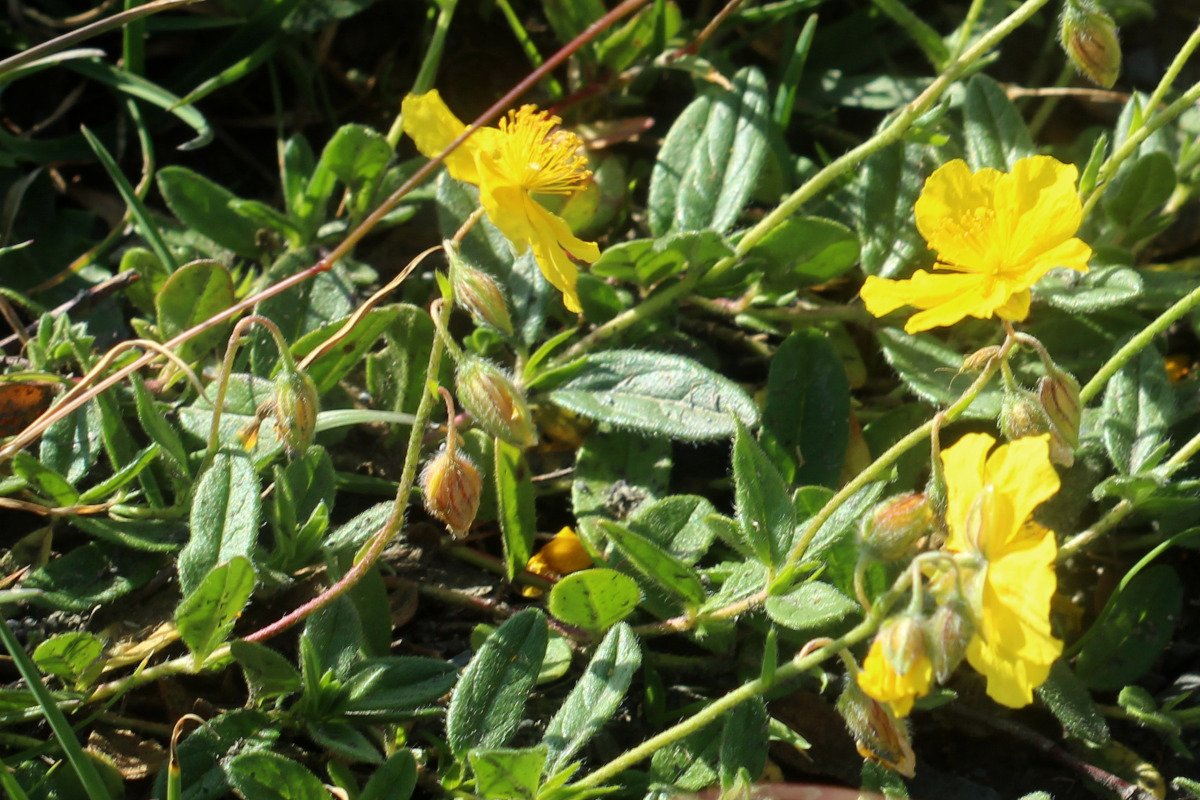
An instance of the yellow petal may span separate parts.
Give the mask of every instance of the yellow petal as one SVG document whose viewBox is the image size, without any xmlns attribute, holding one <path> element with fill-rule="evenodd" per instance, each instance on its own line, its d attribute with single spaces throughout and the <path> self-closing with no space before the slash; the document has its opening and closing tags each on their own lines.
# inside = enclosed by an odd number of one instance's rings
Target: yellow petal
<svg viewBox="0 0 1200 800">
<path fill-rule="evenodd" d="M 436 89 L 423 94 L 406 96 L 402 102 L 402 126 L 405 133 L 412 138 L 419 152 L 431 158 L 439 154 L 465 130 L 466 126 L 450 110 Z M 446 167 L 453 178 L 478 185 L 479 179 L 475 163 L 475 149 L 480 143 L 482 130 L 477 132 L 448 156 L 445 160 Z"/>
<path fill-rule="evenodd" d="M 1054 567 L 1056 548 L 1053 534 L 1048 531 L 1040 540 L 1027 540 L 1014 547 L 987 566 L 982 596 L 979 634 L 993 649 L 1005 652 L 1016 658 L 1039 662 L 1051 662 L 1061 654 L 1062 643 L 1053 637 L 1050 621 L 1050 609 L 1057 584 Z"/>
<path fill-rule="evenodd" d="M 1018 708 L 1031 704 L 1033 697 L 1033 689 L 1042 684 L 1048 676 L 1053 662 L 1043 663 L 1011 659 L 1007 654 L 990 649 L 980 637 L 975 637 L 968 646 L 967 659 L 971 666 L 986 677 L 987 694 L 998 703 L 1013 708 Z"/>
<path fill-rule="evenodd" d="M 997 317 L 1013 322 L 1020 322 L 1027 318 L 1031 302 L 1031 293 L 1027 288 L 1011 294 L 1004 303 L 996 307 L 994 312 Z"/>
<path fill-rule="evenodd" d="M 1076 186 L 1077 170 L 1073 165 L 1063 163 L 1051 157 L 1039 155 L 1021 159 L 1013 167 L 1012 171 L 1000 179 L 995 187 L 995 205 L 1004 237 L 1004 263 L 1012 268 L 1027 268 L 1037 261 L 1041 255 L 1055 248 L 1075 235 L 1082 221 L 1082 206 Z"/>
<path fill-rule="evenodd" d="M 904 717 L 910 712 L 915 700 L 929 693 L 932 684 L 933 674 L 932 664 L 926 654 L 919 655 L 903 675 L 897 674 L 884 654 L 881 640 L 877 637 L 873 642 L 857 678 L 859 686 L 867 695 L 880 702 L 888 704 L 897 717 Z"/>
<path fill-rule="evenodd" d="M 956 159 L 941 166 L 928 178 L 914 207 L 916 225 L 928 243 L 939 255 L 939 260 L 960 271 L 983 273 L 996 273 L 1004 243 L 999 238 L 1000 232 L 996 225 L 995 188 L 1003 174 L 989 167 L 973 174 L 963 160 Z"/>
<path fill-rule="evenodd" d="M 1055 268 L 1066 268 L 1085 273 L 1088 269 L 1088 263 L 1092 256 L 1092 250 L 1088 245 L 1078 238 L 1071 238 L 1037 256 L 1031 263 L 1026 272 L 1026 279 L 1030 287 L 1047 272 Z"/>
<path fill-rule="evenodd" d="M 993 484 L 999 492 L 1009 498 L 1016 530 L 1007 533 L 1006 541 L 1014 536 L 1036 508 L 1055 494 L 1060 486 L 1059 478 L 1049 458 L 1049 434 L 1040 436 L 1024 438 L 998 447 L 988 459 L 985 469 L 985 482 Z"/>
<path fill-rule="evenodd" d="M 881 316 L 904 305 L 915 306 L 924 310 L 910 318 L 905 327 L 906 332 L 913 333 L 955 323 L 967 316 L 987 318 L 1009 298 L 1005 284 L 989 276 L 957 273 L 934 273 L 918 270 L 909 280 L 892 280 L 869 277 L 860 293 L 869 312 L 876 316 Z"/>
<path fill-rule="evenodd" d="M 942 451 L 941 456 L 947 488 L 947 522 L 951 533 L 946 545 L 947 549 L 956 552 L 965 552 L 971 549 L 971 543 L 966 539 L 969 517 L 983 486 L 984 471 L 988 453 L 995 444 L 995 439 L 989 435 L 981 433 L 968 433 L 960 438 L 954 445 Z"/>
</svg>

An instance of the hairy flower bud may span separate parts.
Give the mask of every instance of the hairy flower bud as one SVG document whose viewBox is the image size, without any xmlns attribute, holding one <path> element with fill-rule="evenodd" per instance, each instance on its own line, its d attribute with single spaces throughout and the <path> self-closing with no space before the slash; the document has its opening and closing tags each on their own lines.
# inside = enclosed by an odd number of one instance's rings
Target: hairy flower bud
<svg viewBox="0 0 1200 800">
<path fill-rule="evenodd" d="M 1045 434 L 1050 430 L 1051 424 L 1037 396 L 1031 392 L 1021 388 L 1008 388 L 1004 393 L 999 420 L 999 426 L 1002 433 L 1010 442 L 1023 438 Z"/>
<path fill-rule="evenodd" d="M 450 265 L 450 279 L 455 303 L 470 314 L 478 322 L 494 329 L 508 337 L 513 336 L 513 325 L 505 297 L 499 285 L 490 275 L 466 262 L 452 242 L 446 242 L 444 246 Z"/>
<path fill-rule="evenodd" d="M 456 393 L 462 405 L 488 433 L 520 447 L 531 447 L 536 441 L 536 433 L 528 406 L 523 393 L 505 372 L 482 358 L 467 354 L 459 364 L 456 375 Z"/>
<path fill-rule="evenodd" d="M 1081 415 L 1080 386 L 1073 376 L 1061 370 L 1056 369 L 1038 381 L 1037 394 L 1041 407 L 1050 423 L 1051 441 L 1051 460 L 1069 468 L 1074 462 L 1074 452 L 1078 444 Z"/>
<path fill-rule="evenodd" d="M 482 493 L 482 480 L 479 472 L 469 458 L 448 447 L 427 463 L 421 475 L 422 492 L 426 509 L 431 515 L 445 523 L 451 534 L 457 538 L 463 538 L 473 522 L 478 510 Z"/>
<path fill-rule="evenodd" d="M 882 644 L 884 657 L 897 675 L 904 676 L 921 659 L 927 656 L 925 638 L 921 620 L 910 614 L 901 614 L 890 619 L 883 625 L 877 635 Z"/>
<path fill-rule="evenodd" d="M 912 778 L 915 773 L 915 755 L 912 749 L 908 727 L 904 721 L 896 718 L 886 706 L 870 697 L 859 686 L 852 676 L 846 683 L 845 689 L 839 697 L 836 706 L 853 738 L 860 755 L 882 764 L 904 776 Z"/>
<path fill-rule="evenodd" d="M 929 653 L 937 680 L 941 683 L 945 682 L 965 657 L 967 646 L 974 632 L 974 626 L 965 602 L 955 594 L 938 606 L 926 621 L 925 630 Z"/>
<path fill-rule="evenodd" d="M 913 492 L 896 496 L 878 504 L 863 521 L 859 529 L 859 542 L 862 548 L 875 558 L 885 561 L 899 561 L 911 557 L 919 540 L 933 531 L 934 513 L 926 494 Z"/>
<path fill-rule="evenodd" d="M 1120 74 L 1122 56 L 1115 23 L 1112 17 L 1090 0 L 1066 0 L 1060 24 L 1060 41 L 1065 52 L 1075 67 L 1094 83 L 1104 88 L 1111 88 Z"/>
<path fill-rule="evenodd" d="M 276 432 L 290 458 L 306 451 L 313 441 L 319 404 L 318 392 L 314 381 L 308 374 L 298 369 L 283 369 L 275 379 L 273 405 Z"/>
</svg>

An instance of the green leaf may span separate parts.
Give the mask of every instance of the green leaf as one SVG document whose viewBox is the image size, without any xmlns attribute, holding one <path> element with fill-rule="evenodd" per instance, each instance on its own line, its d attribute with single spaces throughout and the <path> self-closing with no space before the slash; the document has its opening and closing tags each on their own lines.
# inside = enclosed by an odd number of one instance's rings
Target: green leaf
<svg viewBox="0 0 1200 800">
<path fill-rule="evenodd" d="M 364 660 L 356 665 L 346 681 L 346 701 L 345 710 L 347 714 L 389 718 L 407 714 L 440 698 L 453 687 L 458 676 L 454 665 L 440 659 L 412 656 L 385 656 Z"/>
<path fill-rule="evenodd" d="M 963 357 L 933 337 L 926 335 L 911 335 L 897 329 L 885 328 L 877 332 L 885 358 L 908 388 L 918 397 L 935 406 L 944 407 L 954 402 L 975 378 L 973 374 L 961 372 Z M 963 412 L 962 417 L 970 419 L 994 419 L 1000 411 L 1000 392 L 994 383 L 981 392 L 972 404 Z"/>
<path fill-rule="evenodd" d="M 706 553 L 716 534 L 709 520 L 716 510 L 706 498 L 693 495 L 674 495 L 654 502 L 641 505 L 625 520 L 631 529 L 658 543 L 685 563 L 694 564 Z"/>
<path fill-rule="evenodd" d="M 326 719 L 307 723 L 306 730 L 315 743 L 332 754 L 351 763 L 381 764 L 383 759 L 376 746 L 361 732 L 343 719 Z"/>
<path fill-rule="evenodd" d="M 968 163 L 974 172 L 988 166 L 1007 173 L 1018 160 L 1035 152 L 1031 136 L 1020 114 L 1000 85 L 986 75 L 976 74 L 967 83 L 963 102 L 964 134 Z"/>
<path fill-rule="evenodd" d="M 1183 587 L 1175 571 L 1167 565 L 1155 565 L 1138 573 L 1122 590 L 1093 632 L 1089 631 L 1087 642 L 1080 652 L 1076 665 L 1076 674 L 1083 684 L 1096 691 L 1112 691 L 1134 682 L 1154 664 L 1169 641 L 1182 611 Z"/>
<path fill-rule="evenodd" d="M 786 556 L 795 531 L 795 515 L 788 486 L 770 458 L 747 430 L 739 423 L 734 443 L 732 456 L 737 518 L 743 534 L 759 561 L 769 567 L 778 566 Z"/>
<path fill-rule="evenodd" d="M 660 236 L 669 232 L 708 229 L 725 232 L 731 229 L 752 193 L 767 152 L 770 126 L 768 83 L 764 75 L 756 68 L 745 68 L 734 74 L 731 91 L 713 88 L 692 102 L 679 116 L 665 137 L 651 176 L 648 201 L 649 226 L 654 235 Z"/>
<path fill-rule="evenodd" d="M 1055 662 L 1046 681 L 1035 690 L 1039 698 L 1061 723 L 1069 734 L 1093 747 L 1102 747 L 1110 741 L 1110 733 L 1107 723 L 1088 690 L 1065 662 L 1060 660 Z"/>
<path fill-rule="evenodd" d="M 642 597 L 636 581 L 626 575 L 611 569 L 595 568 L 572 573 L 556 583 L 551 590 L 548 602 L 548 609 L 555 618 L 565 623 L 593 632 L 604 631 L 629 616 L 636 608 Z"/>
<path fill-rule="evenodd" d="M 839 484 L 849 440 L 850 388 L 842 362 L 828 338 L 815 330 L 801 330 L 792 334 L 781 344 L 772 360 L 768 377 L 766 401 L 763 412 L 763 427 L 788 454 L 798 458 L 799 466 L 793 479 L 798 484 L 835 487 Z"/>
<path fill-rule="evenodd" d="M 98 459 L 101 451 L 101 435 L 102 417 L 99 404 L 94 403 L 89 404 L 54 422 L 43 434 L 39 447 L 38 458 L 43 465 L 61 475 L 72 486 L 85 476 Z"/>
<path fill-rule="evenodd" d="M 190 595 L 216 566 L 239 556 L 250 557 L 256 540 L 260 517 L 259 482 L 247 454 L 227 451 L 218 453 L 197 484 L 192 504 L 189 525 L 191 537 L 179 555 L 178 564 L 181 591 L 184 596 Z"/>
<path fill-rule="evenodd" d="M 525 704 L 537 678 L 547 646 L 548 629 L 545 617 L 536 609 L 526 609 L 511 617 L 486 640 L 464 671 L 452 695 L 446 718 L 446 735 L 451 750 L 460 758 L 473 748 L 492 748 L 504 746 L 516 731 L 522 717 Z"/>
<path fill-rule="evenodd" d="M 202 114 L 193 106 L 184 104 L 178 96 L 139 75 L 100 60 L 90 61 L 74 60 L 65 65 L 70 69 L 92 79 L 110 86 L 130 96 L 144 100 L 172 114 L 195 131 L 196 137 L 176 148 L 185 151 L 199 149 L 213 140 L 213 130 Z"/>
<path fill-rule="evenodd" d="M 314 360 L 308 367 L 308 373 L 317 385 L 319 394 L 324 395 L 352 370 L 360 367 L 367 353 L 373 348 L 380 337 L 396 323 L 400 313 L 394 305 L 373 309 L 361 318 L 347 335 L 334 347 Z M 347 317 L 326 323 L 302 337 L 291 346 L 293 357 L 300 359 L 317 349 L 340 330 L 347 321 Z"/>
<path fill-rule="evenodd" d="M 13 474 L 27 482 L 37 493 L 57 506 L 71 506 L 77 503 L 79 494 L 63 475 L 50 468 L 25 451 L 19 451 L 14 455 L 11 466 Z"/>
<path fill-rule="evenodd" d="M 633 531 L 624 525 L 608 520 L 600 519 L 596 521 L 600 529 L 612 542 L 626 559 L 648 578 L 672 595 L 676 596 L 691 605 L 701 605 L 705 596 L 704 588 L 698 574 L 689 566 L 656 543 Z"/>
<path fill-rule="evenodd" d="M 496 487 L 496 508 L 502 536 L 506 577 L 510 582 L 522 570 L 529 561 L 536 532 L 537 520 L 532 474 L 521 448 L 495 437 L 494 442 L 494 472 Z"/>
<path fill-rule="evenodd" d="M 921 267 L 931 263 L 932 255 L 913 223 L 913 208 L 924 182 L 924 178 L 940 161 L 924 146 L 909 143 L 890 146 L 870 156 L 863 164 L 859 186 L 859 214 L 857 226 L 862 246 L 862 267 L 865 274 L 894 279 L 911 266 Z"/>
<path fill-rule="evenodd" d="M 517 749 L 495 748 L 475 748 L 467 754 L 475 780 L 475 793 L 490 800 L 532 800 L 536 794 L 547 755 L 547 749 L 544 745 L 530 748 Z"/>
<path fill-rule="evenodd" d="M 777 291 L 788 291 L 801 287 L 826 282 L 847 272 L 859 262 L 860 248 L 858 236 L 848 227 L 832 220 L 810 216 L 802 216 L 786 220 L 771 231 L 749 250 L 747 257 L 761 259 L 765 262 L 763 276 L 764 284 Z"/>
<path fill-rule="evenodd" d="M 157 172 L 157 180 L 159 189 L 168 206 L 178 219 L 191 229 L 243 258 L 256 259 L 261 253 L 257 235 L 258 225 L 237 213 L 229 206 L 239 198 L 221 185 L 183 166 L 165 166 Z"/>
<path fill-rule="evenodd" d="M 39 602 L 58 609 L 77 612 L 87 611 L 96 606 L 110 603 L 148 581 L 158 572 L 163 558 L 108 544 L 90 542 L 74 548 L 62 556 L 30 572 L 23 582 L 23 587 L 40 591 Z"/>
<path fill-rule="evenodd" d="M 607 248 L 589 270 L 591 274 L 604 278 L 614 278 L 647 287 L 686 270 L 706 267 L 734 253 L 725 239 L 714 230 L 680 232 L 653 239 L 638 239 L 619 243 Z"/>
<path fill-rule="evenodd" d="M 720 740 L 718 767 L 722 788 L 729 789 L 740 771 L 744 771 L 754 778 L 760 776 L 765 768 L 769 744 L 768 737 L 769 718 L 765 702 L 759 697 L 754 697 L 735 706 L 727 715 Z"/>
<path fill-rule="evenodd" d="M 634 350 L 613 350 L 589 356 L 583 369 L 549 396 L 558 405 L 595 420 L 657 436 L 689 440 L 705 440 L 731 437 L 735 431 L 734 417 L 751 427 L 758 423 L 758 412 L 753 400 L 737 384 L 685 357 Z"/>
<path fill-rule="evenodd" d="M 667 492 L 671 471 L 671 443 L 664 439 L 647 437 L 621 431 L 602 431 L 591 432 L 577 453 L 572 488 L 573 513 L 576 519 L 596 514 L 622 519 L 646 503 L 654 500 Z"/>
<path fill-rule="evenodd" d="M 1116 308 L 1136 302 L 1143 294 L 1144 282 L 1137 270 L 1128 267 L 1113 265 L 1091 267 L 1088 273 L 1081 274 L 1068 270 L 1058 270 L 1040 280 L 1034 290 L 1035 298 L 1061 310 L 1074 314 L 1085 314 L 1109 308 Z"/>
<path fill-rule="evenodd" d="M 829 584 L 817 581 L 811 581 L 801 585 L 786 594 L 767 597 L 765 608 L 769 619 L 786 628 L 807 633 L 826 630 L 861 612 L 860 605 Z"/>
<path fill-rule="evenodd" d="M 328 800 L 329 796 L 321 781 L 307 768 L 281 755 L 266 750 L 237 754 L 229 761 L 225 771 L 231 784 L 242 796 L 259 800 Z"/>
<path fill-rule="evenodd" d="M 1158 466 L 1169 447 L 1168 428 L 1175 409 L 1175 396 L 1158 351 L 1151 346 L 1115 374 L 1106 386 L 1101 413 L 1100 428 L 1106 452 L 1119 472 L 1125 475 L 1136 475 Z"/>
<path fill-rule="evenodd" d="M 625 623 L 619 623 L 606 633 L 584 672 L 547 726 L 543 741 L 549 749 L 546 770 L 550 774 L 560 771 L 616 712 L 641 664 L 641 653 L 637 637 Z"/>
<path fill-rule="evenodd" d="M 434 335 L 433 323 L 426 310 L 407 304 L 399 304 L 395 306 L 397 316 L 391 327 L 382 334 L 385 344 L 382 351 L 369 353 L 366 357 L 366 371 L 367 387 L 373 399 L 373 407 L 388 410 L 415 413 L 425 384 L 425 374 Z"/>
<path fill-rule="evenodd" d="M 175 621 L 181 636 L 198 665 L 220 644 L 225 641 L 253 592 L 255 581 L 255 571 L 248 557 L 238 555 L 212 569 L 195 589 L 185 595 L 175 612 Z"/>
<path fill-rule="evenodd" d="M 275 651 L 263 645 L 236 639 L 231 644 L 231 655 L 243 669 L 253 699 L 259 701 L 267 700 L 288 695 L 299 691 L 301 687 L 301 675 L 287 658 Z"/>
<path fill-rule="evenodd" d="M 370 207 L 375 187 L 382 176 L 392 155 L 392 148 L 381 134 L 363 125 L 349 124 L 339 128 L 325 146 L 308 183 L 300 209 L 299 216 L 306 224 L 321 217 L 338 181 L 350 189 L 353 197 L 352 207 L 356 213 L 361 213 Z"/>
<path fill-rule="evenodd" d="M 194 261 L 181 267 L 169 277 L 155 298 L 155 306 L 159 333 L 165 341 L 197 325 L 231 306 L 235 301 L 233 281 L 227 268 L 216 261 Z M 179 346 L 176 353 L 185 361 L 189 363 L 226 340 L 230 325 L 222 324 L 205 331 Z"/>
<path fill-rule="evenodd" d="M 395 752 L 377 769 L 373 773 L 357 800 L 408 800 L 415 788 L 418 776 L 416 764 L 412 751 L 406 749 Z"/>
<path fill-rule="evenodd" d="M 191 474 L 187 452 L 176 428 L 168 422 L 147 390 L 141 376 L 135 373 L 129 377 L 133 388 L 136 413 L 143 429 L 158 446 L 163 463 L 177 479 L 186 484 L 190 484 Z"/>
<path fill-rule="evenodd" d="M 75 683 L 84 678 L 89 669 L 101 656 L 104 650 L 104 642 L 93 634 L 82 631 L 72 631 L 53 636 L 37 646 L 32 655 L 33 661 L 43 673 L 57 677 L 69 683 Z"/>
<path fill-rule="evenodd" d="M 1113 222 L 1126 227 L 1131 227 L 1143 221 L 1166 203 L 1175 189 L 1177 178 L 1172 158 L 1166 152 L 1157 151 L 1147 153 L 1124 165 L 1113 178 L 1101 202 L 1104 211 Z"/>
</svg>

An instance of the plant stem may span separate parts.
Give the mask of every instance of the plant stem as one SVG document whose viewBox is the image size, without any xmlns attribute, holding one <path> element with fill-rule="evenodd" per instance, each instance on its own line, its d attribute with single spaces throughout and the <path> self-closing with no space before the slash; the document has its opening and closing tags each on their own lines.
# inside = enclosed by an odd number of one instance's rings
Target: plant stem
<svg viewBox="0 0 1200 800">
<path fill-rule="evenodd" d="M 1157 107 L 1162 103 L 1186 63 L 1200 45 L 1200 27 L 1197 27 L 1178 51 L 1147 101 L 1146 109 L 1152 114 Z"/>
<path fill-rule="evenodd" d="M 443 54 L 445 42 L 458 0 L 441 0 L 438 4 L 440 9 L 430 41 L 417 76 L 413 83 L 411 90 L 413 94 L 422 94 L 433 88 L 435 76 Z M 403 116 L 398 112 L 386 135 L 386 140 L 394 151 L 403 134 Z"/>
<path fill-rule="evenodd" d="M 1132 132 L 1116 151 L 1101 166 L 1097 176 L 1097 185 L 1084 203 L 1083 216 L 1086 219 L 1094 209 L 1119 167 L 1134 154 L 1143 142 L 1156 131 L 1194 105 L 1200 98 L 1200 83 L 1196 83 L 1159 113 L 1153 113 L 1136 131 Z"/>
<path fill-rule="evenodd" d="M 1116 372 L 1152 343 L 1153 339 L 1165 331 L 1174 323 L 1200 304 L 1200 286 L 1186 295 L 1166 310 L 1118 350 L 1095 374 L 1081 390 L 1080 395 L 1081 406 L 1085 406 L 1095 398 Z"/>
<path fill-rule="evenodd" d="M 275 622 L 244 637 L 245 641 L 260 642 L 279 634 L 327 605 L 351 589 L 376 563 L 388 545 L 400 531 L 407 509 L 417 475 L 425 429 L 435 406 L 440 399 L 436 393 L 427 390 L 422 393 L 409 438 L 403 467 L 391 515 L 382 527 L 357 556 L 353 565 L 341 578 L 316 597 L 290 612 Z M 426 375 L 433 376 L 438 374 L 444 350 L 441 338 L 434 337 L 429 358 Z M 452 306 L 444 302 L 439 309 L 439 325 L 445 325 Z"/>
<path fill-rule="evenodd" d="M 668 745 L 687 737 L 715 721 L 723 714 L 743 702 L 766 692 L 778 683 L 795 679 L 832 656 L 864 640 L 874 632 L 883 616 L 890 607 L 896 596 L 894 590 L 880 599 L 865 620 L 841 637 L 807 653 L 803 651 L 787 664 L 778 668 L 772 678 L 760 677 L 741 686 L 709 704 L 695 714 L 625 752 L 572 785 L 573 788 L 589 788 L 599 786 Z"/>
<path fill-rule="evenodd" d="M 927 439 L 935 428 L 956 418 L 968 408 L 990 381 L 1011 350 L 1017 343 L 1017 339 L 1010 335 L 974 381 L 951 406 L 908 434 L 893 445 L 853 479 L 841 488 L 809 521 L 793 548 L 773 584 L 772 590 L 787 585 L 816 534 L 835 512 L 852 496 L 872 481 L 876 480 L 907 451 Z"/>
</svg>

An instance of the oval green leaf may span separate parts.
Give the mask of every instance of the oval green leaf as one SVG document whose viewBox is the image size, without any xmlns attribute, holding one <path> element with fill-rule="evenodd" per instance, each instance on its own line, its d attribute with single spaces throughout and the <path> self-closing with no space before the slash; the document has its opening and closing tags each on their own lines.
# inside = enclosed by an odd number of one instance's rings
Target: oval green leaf
<svg viewBox="0 0 1200 800">
<path fill-rule="evenodd" d="M 548 603 L 549 612 L 562 622 L 591 631 L 603 631 L 624 619 L 636 608 L 641 598 L 640 591 L 635 580 L 615 570 L 596 568 L 574 573 L 557 582 L 551 591 Z"/>
</svg>

